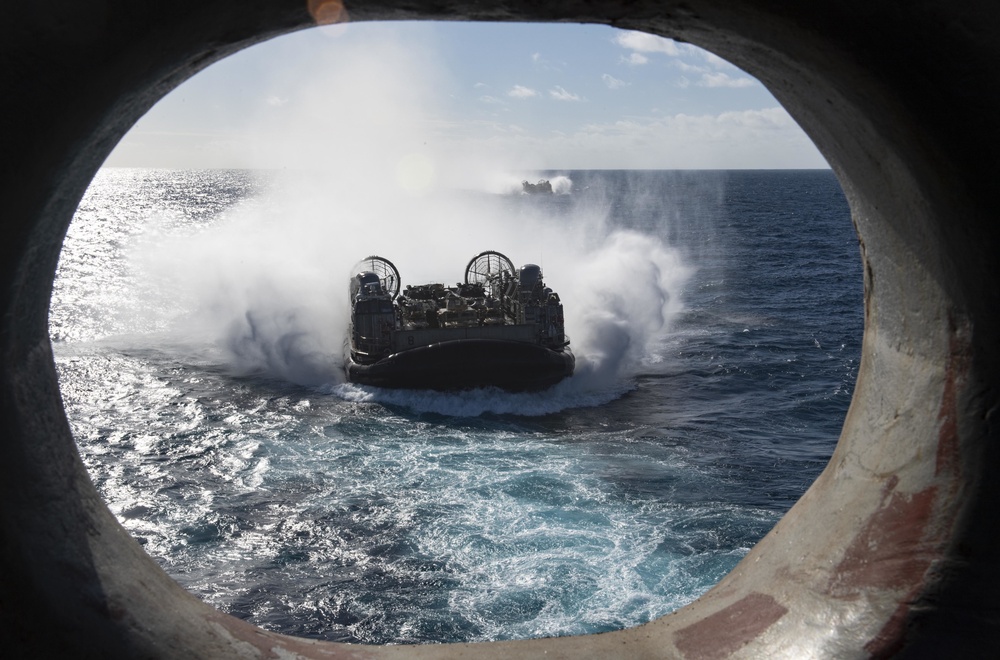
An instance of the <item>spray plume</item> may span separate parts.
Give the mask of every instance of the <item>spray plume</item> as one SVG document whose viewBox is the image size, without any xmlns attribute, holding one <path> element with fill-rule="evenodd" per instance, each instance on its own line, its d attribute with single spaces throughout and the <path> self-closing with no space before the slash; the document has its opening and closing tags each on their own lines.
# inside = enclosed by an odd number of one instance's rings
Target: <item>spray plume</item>
<svg viewBox="0 0 1000 660">
<path fill-rule="evenodd" d="M 369 254 L 383 255 L 398 265 L 404 284 L 459 281 L 470 257 L 488 248 L 506 253 L 519 265 L 533 261 L 543 267 L 547 284 L 562 296 L 578 374 L 555 388 L 564 401 L 553 406 L 582 405 L 590 392 L 621 391 L 622 383 L 635 374 L 650 340 L 663 333 L 680 306 L 680 292 L 688 273 L 677 252 L 652 235 L 611 227 L 608 207 L 599 194 L 575 195 L 569 176 L 553 177 L 553 189 L 564 204 L 535 203 L 516 194 L 526 171 L 513 164 L 463 154 L 431 127 L 432 107 L 422 71 L 434 59 L 396 48 L 391 42 L 376 50 L 378 58 L 338 56 L 303 74 L 294 96 L 301 101 L 297 111 L 286 107 L 282 126 L 268 122 L 260 147 L 272 162 L 300 166 L 270 173 L 265 194 L 228 212 L 226 218 L 195 234 L 156 242 L 156 248 L 137 254 L 143 272 L 180 299 L 185 313 L 174 318 L 172 334 L 179 343 L 214 346 L 214 358 L 236 373 L 260 373 L 306 385 L 328 384 L 342 396 L 365 400 L 373 395 L 368 389 L 342 385 L 344 345 L 348 322 L 347 283 L 352 265 Z M 493 402 L 482 409 L 498 410 Z"/>
</svg>

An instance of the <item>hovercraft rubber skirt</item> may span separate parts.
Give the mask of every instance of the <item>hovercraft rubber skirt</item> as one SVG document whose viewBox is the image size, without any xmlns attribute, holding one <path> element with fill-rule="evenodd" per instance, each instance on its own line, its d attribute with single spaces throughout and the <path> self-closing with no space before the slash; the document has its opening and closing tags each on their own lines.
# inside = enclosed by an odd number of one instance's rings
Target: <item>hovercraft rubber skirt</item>
<svg viewBox="0 0 1000 660">
<path fill-rule="evenodd" d="M 429 345 L 400 352 L 368 365 L 359 364 L 349 359 L 347 372 L 350 382 L 388 388 L 425 389 L 448 391 L 494 386 L 509 391 L 532 391 L 545 389 L 572 375 L 575 365 L 575 358 L 568 348 L 561 352 L 525 342 L 485 339 L 463 339 Z"/>
</svg>

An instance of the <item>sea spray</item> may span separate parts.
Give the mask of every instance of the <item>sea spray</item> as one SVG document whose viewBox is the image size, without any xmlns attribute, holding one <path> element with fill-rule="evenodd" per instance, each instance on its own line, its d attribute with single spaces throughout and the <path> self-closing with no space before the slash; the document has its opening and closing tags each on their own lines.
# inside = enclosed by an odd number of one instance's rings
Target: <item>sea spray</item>
<svg viewBox="0 0 1000 660">
<path fill-rule="evenodd" d="M 166 315 L 165 330 L 155 338 L 161 348 L 192 354 L 200 354 L 235 375 L 259 374 L 305 385 L 317 385 L 334 380 L 341 371 L 338 362 L 343 336 L 329 330 L 347 323 L 336 302 L 346 303 L 346 297 L 331 275 L 322 247 L 324 240 L 299 222 L 286 220 L 266 202 L 255 201 L 232 210 L 214 224 L 197 227 L 183 226 L 170 236 L 159 235 L 155 241 L 141 241 L 132 259 L 138 287 L 172 300 L 151 313 Z"/>
<path fill-rule="evenodd" d="M 571 385 L 580 392 L 611 388 L 635 375 L 651 338 L 668 330 L 671 318 L 681 307 L 681 292 L 687 272 L 675 250 L 662 242 L 663 227 L 633 234 L 619 224 L 623 210 L 606 201 L 614 197 L 591 177 L 579 191 L 567 173 L 540 174 L 524 167 L 531 153 L 512 158 L 506 149 L 475 148 L 440 127 L 442 90 L 449 84 L 438 51 L 429 40 L 426 48 L 402 47 L 389 28 L 385 34 L 370 37 L 359 57 L 341 57 L 350 35 L 331 36 L 341 47 L 324 49 L 272 82 L 278 92 L 273 103 L 247 108 L 245 150 L 256 154 L 247 163 L 267 163 L 264 188 L 216 218 L 192 217 L 188 223 L 149 226 L 151 240 L 141 242 L 134 255 L 137 291 L 150 293 L 160 303 L 143 309 L 145 327 L 167 328 L 161 342 L 187 354 L 205 355 L 233 374 L 260 374 L 305 385 L 337 385 L 343 382 L 343 350 L 348 324 L 347 284 L 351 266 L 372 253 L 388 258 L 399 268 L 404 284 L 459 282 L 468 259 L 487 248 L 505 253 L 519 266 L 529 262 L 543 266 L 546 283 L 561 295 L 579 371 Z M 524 195 L 519 182 L 547 176 L 553 185 L 552 195 Z"/>
<path fill-rule="evenodd" d="M 151 242 L 135 259 L 147 288 L 156 288 L 152 279 L 177 298 L 167 309 L 184 309 L 171 320 L 172 342 L 211 345 L 223 367 L 237 374 L 259 374 L 307 385 L 343 383 L 342 357 L 348 326 L 347 284 L 351 267 L 362 257 L 376 253 L 396 263 L 404 285 L 437 281 L 451 283 L 461 280 L 467 260 L 484 249 L 499 249 L 520 265 L 535 260 L 542 262 L 547 283 L 560 294 L 566 307 L 567 327 L 578 362 L 577 373 L 541 411 L 566 406 L 587 392 L 621 393 L 621 383 L 636 375 L 651 340 L 668 329 L 670 319 L 681 310 L 681 289 L 689 271 L 675 251 L 656 237 L 633 230 L 612 229 L 600 197 L 582 196 L 558 207 L 529 203 L 512 206 L 507 196 L 467 191 L 441 191 L 434 195 L 376 194 L 314 175 L 299 174 L 293 179 L 279 178 L 266 188 L 268 194 L 229 212 L 215 224 Z"/>
<path fill-rule="evenodd" d="M 607 385 L 621 378 L 629 378 L 636 374 L 648 350 L 649 342 L 669 328 L 669 321 L 682 309 L 681 288 L 688 275 L 688 270 L 680 261 L 678 254 L 658 241 L 634 231 L 618 230 L 609 233 L 600 246 L 583 255 L 572 273 L 573 285 L 568 292 L 577 306 L 568 316 L 568 323 L 576 329 L 578 365 L 577 379 L 598 386 Z"/>
</svg>

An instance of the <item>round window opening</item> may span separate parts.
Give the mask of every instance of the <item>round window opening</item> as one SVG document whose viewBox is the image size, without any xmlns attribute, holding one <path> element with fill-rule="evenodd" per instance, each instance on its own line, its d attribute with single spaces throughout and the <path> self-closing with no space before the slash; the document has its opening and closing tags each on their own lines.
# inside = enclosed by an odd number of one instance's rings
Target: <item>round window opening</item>
<svg viewBox="0 0 1000 660">
<path fill-rule="evenodd" d="M 788 115 L 754 78 L 703 50 L 650 35 L 601 27 L 418 24 L 339 25 L 280 37 L 223 60 L 169 94 L 120 143 L 83 197 L 65 240 L 51 305 L 50 330 L 65 410 L 90 476 L 117 519 L 174 580 L 210 605 L 271 631 L 317 639 L 372 644 L 485 641 L 585 634 L 628 628 L 659 618 L 693 601 L 730 572 L 817 478 L 834 451 L 857 377 L 863 320 L 861 259 L 848 205 L 834 175 Z M 434 283 L 455 287 L 471 258 L 488 249 L 507 255 L 516 267 L 536 264 L 563 306 L 575 373 L 541 391 L 395 389 L 346 381 L 352 267 L 374 253 L 396 264 L 402 288 Z M 441 320 L 462 314 L 441 302 Z"/>
</svg>

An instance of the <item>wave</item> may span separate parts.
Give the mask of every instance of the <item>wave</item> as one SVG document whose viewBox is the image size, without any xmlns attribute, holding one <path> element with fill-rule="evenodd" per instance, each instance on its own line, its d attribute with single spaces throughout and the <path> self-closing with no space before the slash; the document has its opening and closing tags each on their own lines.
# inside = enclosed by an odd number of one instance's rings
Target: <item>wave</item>
<svg viewBox="0 0 1000 660">
<path fill-rule="evenodd" d="M 598 389 L 587 388 L 586 375 L 572 377 L 542 392 L 527 392 L 513 393 L 494 388 L 483 388 L 450 393 L 427 390 L 397 390 L 343 383 L 323 387 L 319 390 L 346 401 L 358 403 L 373 403 L 402 407 L 417 413 L 432 413 L 450 417 L 477 417 L 485 415 L 510 415 L 528 417 L 542 416 L 577 408 L 597 407 L 619 398 L 635 388 L 634 382 L 622 380 Z"/>
</svg>

